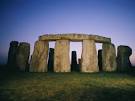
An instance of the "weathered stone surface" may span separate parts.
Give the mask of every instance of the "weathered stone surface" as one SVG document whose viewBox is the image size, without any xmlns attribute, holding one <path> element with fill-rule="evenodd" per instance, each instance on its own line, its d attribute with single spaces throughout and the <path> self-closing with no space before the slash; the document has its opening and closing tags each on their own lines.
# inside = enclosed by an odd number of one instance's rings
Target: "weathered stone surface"
<svg viewBox="0 0 135 101">
<path fill-rule="evenodd" d="M 17 41 L 11 41 L 10 44 L 8 55 L 8 60 L 7 64 L 10 70 L 16 70 L 17 69 L 16 62 L 16 56 L 19 42 Z"/>
<path fill-rule="evenodd" d="M 102 53 L 103 51 L 102 56 L 102 63 L 103 71 L 114 71 L 118 68 L 115 67 L 117 67 L 116 60 L 116 52 L 114 44 L 104 43 L 103 45 L 103 49 Z"/>
<path fill-rule="evenodd" d="M 19 70 L 24 71 L 26 71 L 26 68 L 28 68 L 28 64 L 30 52 L 30 44 L 25 42 L 21 42 L 19 45 L 17 52 L 16 60 L 17 68 L 18 66 Z"/>
<path fill-rule="evenodd" d="M 118 45 L 117 54 L 117 67 L 118 71 L 124 71 L 128 70 L 131 66 L 131 62 L 130 62 L 129 58 L 132 53 L 132 49 L 128 46 L 120 45 L 119 47 Z"/>
<path fill-rule="evenodd" d="M 82 64 L 81 71 L 84 72 L 98 72 L 99 71 L 98 64 L 98 59 L 96 50 L 96 46 L 94 40 L 83 40 L 82 51 Z"/>
<path fill-rule="evenodd" d="M 54 41 L 63 39 L 64 41 L 64 39 L 72 41 L 76 41 L 89 40 L 94 40 L 95 42 L 104 43 L 104 42 L 107 43 L 111 43 L 111 39 L 109 38 L 104 37 L 96 35 L 81 34 L 73 33 L 69 33 L 67 34 L 49 34 L 43 35 L 39 37 L 39 41 L 40 40 L 44 41 L 42 40 Z"/>
<path fill-rule="evenodd" d="M 49 53 L 48 66 L 48 71 L 53 71 L 54 67 L 54 49 L 52 48 L 49 49 Z"/>
<path fill-rule="evenodd" d="M 72 51 L 71 58 L 71 70 L 73 71 L 77 71 L 78 68 L 77 63 L 77 56 L 76 51 Z"/>
<path fill-rule="evenodd" d="M 30 66 L 30 72 L 47 72 L 47 61 L 48 53 L 49 45 L 48 41 L 36 41 L 34 48 L 34 51 L 31 59 Z"/>
<path fill-rule="evenodd" d="M 98 50 L 98 62 L 99 70 L 102 71 L 102 49 Z"/>
<path fill-rule="evenodd" d="M 69 50 L 70 46 L 69 48 L 70 45 L 69 40 L 57 40 L 55 45 L 54 58 L 54 72 L 70 72 L 71 71 L 70 62 L 69 54 Z"/>
<path fill-rule="evenodd" d="M 78 64 L 80 64 L 81 66 L 82 62 L 80 57 L 78 60 Z"/>
<path fill-rule="evenodd" d="M 82 61 L 81 63 L 81 58 L 79 58 L 78 61 L 78 71 L 82 70 L 81 69 L 81 67 Z"/>
</svg>

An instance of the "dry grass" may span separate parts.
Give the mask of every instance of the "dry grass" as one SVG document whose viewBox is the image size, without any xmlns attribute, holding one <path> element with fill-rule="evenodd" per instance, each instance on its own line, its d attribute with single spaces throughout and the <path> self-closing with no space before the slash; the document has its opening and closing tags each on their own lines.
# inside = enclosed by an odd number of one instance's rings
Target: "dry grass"
<svg viewBox="0 0 135 101">
<path fill-rule="evenodd" d="M 0 75 L 0 101 L 135 101 L 135 77 L 127 74 L 117 73 L 95 73 L 91 74 L 83 73 L 75 73 L 77 72 L 69 73 L 34 73 L 6 72 L 2 72 L 1 70 Z"/>
</svg>

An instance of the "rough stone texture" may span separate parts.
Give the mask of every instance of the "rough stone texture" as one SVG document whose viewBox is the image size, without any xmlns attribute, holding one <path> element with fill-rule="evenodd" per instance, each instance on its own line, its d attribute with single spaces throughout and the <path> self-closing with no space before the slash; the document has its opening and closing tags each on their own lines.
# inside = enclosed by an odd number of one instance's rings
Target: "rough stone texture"
<svg viewBox="0 0 135 101">
<path fill-rule="evenodd" d="M 81 63 L 81 58 L 79 58 L 78 61 L 78 71 L 82 70 L 81 69 L 81 67 L 82 61 Z"/>
<path fill-rule="evenodd" d="M 30 72 L 47 72 L 47 61 L 48 53 L 49 45 L 48 41 L 36 41 L 34 48 L 34 51 L 31 59 L 30 66 Z"/>
<path fill-rule="evenodd" d="M 49 53 L 48 66 L 48 71 L 53 71 L 54 67 L 54 49 L 52 48 L 49 49 Z"/>
<path fill-rule="evenodd" d="M 98 62 L 99 70 L 102 71 L 102 50 L 100 50 L 102 49 L 98 50 Z"/>
<path fill-rule="evenodd" d="M 81 63 L 81 58 L 78 59 L 78 64 L 81 65 L 82 61 Z"/>
<path fill-rule="evenodd" d="M 116 52 L 114 44 L 104 43 L 103 45 L 103 49 L 102 53 L 103 51 L 102 56 L 102 63 L 103 71 L 114 71 L 118 68 L 115 67 L 117 67 L 116 60 Z"/>
<path fill-rule="evenodd" d="M 16 62 L 17 66 L 19 69 L 19 70 L 24 71 L 26 71 L 26 68 L 28 68 L 28 64 L 30 52 L 30 44 L 25 42 L 21 42 L 19 45 L 16 58 Z"/>
<path fill-rule="evenodd" d="M 82 64 L 81 71 L 84 72 L 98 72 L 99 71 L 98 64 L 98 59 L 96 50 L 96 46 L 94 40 L 83 40 L 82 51 Z"/>
<path fill-rule="evenodd" d="M 9 49 L 8 54 L 8 60 L 7 64 L 10 70 L 16 70 L 17 69 L 16 62 L 16 56 L 19 42 L 17 41 L 12 41 L 11 40 Z"/>
<path fill-rule="evenodd" d="M 70 72 L 71 70 L 70 63 L 69 52 L 70 44 L 69 40 L 57 40 L 55 45 L 54 60 L 54 72 Z"/>
<path fill-rule="evenodd" d="M 73 71 L 77 71 L 78 70 L 77 61 L 77 56 L 76 51 L 72 51 L 71 58 L 71 70 Z"/>
<path fill-rule="evenodd" d="M 118 71 L 124 71 L 128 70 L 131 66 L 131 64 L 129 58 L 132 53 L 132 49 L 130 47 L 121 45 L 119 47 L 118 45 L 117 54 L 117 67 Z"/>
<path fill-rule="evenodd" d="M 64 40 L 64 39 L 72 41 L 76 41 L 89 40 L 94 40 L 95 42 L 104 43 L 104 42 L 107 43 L 111 43 L 111 39 L 109 38 L 104 37 L 96 35 L 81 34 L 73 33 L 64 34 L 66 33 L 62 34 L 49 34 L 43 35 L 39 37 L 39 40 L 46 40 L 51 41 L 62 40 L 60 39 Z"/>
</svg>

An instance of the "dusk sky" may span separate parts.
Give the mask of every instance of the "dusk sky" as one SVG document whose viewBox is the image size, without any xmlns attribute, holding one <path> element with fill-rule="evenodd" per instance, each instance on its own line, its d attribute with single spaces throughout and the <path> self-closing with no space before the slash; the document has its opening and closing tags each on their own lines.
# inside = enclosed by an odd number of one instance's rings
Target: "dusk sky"
<svg viewBox="0 0 135 101">
<path fill-rule="evenodd" d="M 33 50 L 34 42 L 39 38 L 37 37 L 44 34 L 55 33 L 79 33 L 94 34 L 103 36 L 111 38 L 113 43 L 117 46 L 122 45 L 127 45 L 131 47 L 133 52 L 133 53 L 130 59 L 131 59 L 132 64 L 135 64 L 135 0 L 0 0 L 0 62 L 6 62 L 6 58 L 8 53 L 9 45 L 10 41 L 15 40 L 20 42 L 22 41 L 29 42 L 31 45 L 31 54 Z M 78 57 L 80 57 L 81 51 L 81 43 L 71 43 L 71 50 L 76 50 L 78 53 Z M 54 43 L 50 43 L 50 47 L 54 47 Z"/>
</svg>

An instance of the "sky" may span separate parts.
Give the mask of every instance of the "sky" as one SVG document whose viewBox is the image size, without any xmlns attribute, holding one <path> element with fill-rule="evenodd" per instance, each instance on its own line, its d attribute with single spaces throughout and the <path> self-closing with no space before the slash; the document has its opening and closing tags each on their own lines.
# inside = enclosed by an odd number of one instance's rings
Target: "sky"
<svg viewBox="0 0 135 101">
<path fill-rule="evenodd" d="M 120 45 L 127 45 L 132 48 L 133 53 L 131 57 L 130 58 L 132 64 L 135 65 L 135 9 L 135 0 L 0 0 L 0 63 L 5 62 L 6 62 L 9 46 L 10 41 L 15 40 L 21 42 L 23 41 L 28 42 L 31 44 L 31 52 L 32 54 L 34 43 L 37 39 L 38 41 L 38 36 L 46 34 L 55 33 L 53 34 L 60 33 L 82 33 L 99 35 L 111 38 L 113 44 L 114 43 L 116 47 Z M 81 47 L 82 47 L 81 43 L 71 43 L 70 46 L 70 50 L 76 50 L 79 58 L 81 55 Z M 54 47 L 54 42 L 50 42 L 50 47 Z M 101 45 L 97 45 L 97 49 L 101 48 Z"/>
</svg>

